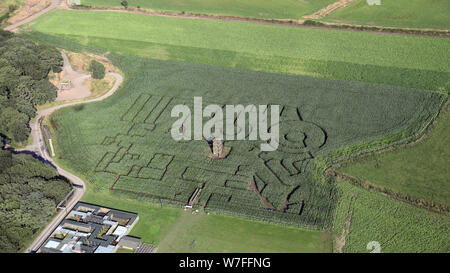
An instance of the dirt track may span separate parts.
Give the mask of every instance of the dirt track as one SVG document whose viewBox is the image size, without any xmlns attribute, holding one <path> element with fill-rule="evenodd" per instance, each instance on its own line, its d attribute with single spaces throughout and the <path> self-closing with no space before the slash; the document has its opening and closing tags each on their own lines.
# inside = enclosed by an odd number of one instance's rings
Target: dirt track
<svg viewBox="0 0 450 273">
<path fill-rule="evenodd" d="M 9 26 L 5 28 L 5 30 L 14 32 L 15 31 L 16 31 L 18 27 L 31 21 L 48 12 L 56 8 L 61 5 L 62 1 L 65 1 L 63 0 L 52 0 L 52 3 L 46 8 L 28 17 L 23 20 Z"/>
<path fill-rule="evenodd" d="M 52 2 L 52 0 L 25 0 L 20 8 L 11 15 L 6 21 L 7 24 L 14 24 L 21 21 L 34 14 L 39 12 L 44 9 L 50 6 Z"/>
<path fill-rule="evenodd" d="M 333 3 L 311 14 L 303 16 L 302 18 L 307 19 L 320 19 L 328 15 L 333 13 L 339 9 L 340 9 L 347 6 L 352 3 L 356 1 L 354 0 L 340 0 L 338 1 Z"/>
</svg>

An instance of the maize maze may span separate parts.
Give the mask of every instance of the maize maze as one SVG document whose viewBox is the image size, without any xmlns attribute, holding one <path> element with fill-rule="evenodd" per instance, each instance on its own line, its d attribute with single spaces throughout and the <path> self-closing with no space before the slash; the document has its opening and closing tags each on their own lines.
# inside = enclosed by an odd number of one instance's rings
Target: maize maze
<svg viewBox="0 0 450 273">
<path fill-rule="evenodd" d="M 414 134 L 434 117 L 445 96 L 436 93 L 397 87 L 291 76 L 193 64 L 157 61 L 124 57 L 120 60 L 132 81 L 126 81 L 119 92 L 109 100 L 97 105 L 86 105 L 83 109 L 67 108 L 54 116 L 55 120 L 62 125 L 70 123 L 74 126 L 62 126 L 56 135 L 63 141 L 61 147 L 77 168 L 89 174 L 91 181 L 120 194 L 134 196 L 138 199 L 180 205 L 192 204 L 194 208 L 266 221 L 314 229 L 327 228 L 332 220 L 338 193 L 334 184 L 316 180 L 317 159 L 329 156 L 340 149 L 377 140 L 384 147 L 392 140 L 382 138 L 408 130 Z M 225 109 L 225 105 L 280 105 L 280 143 L 278 149 L 272 152 L 262 152 L 260 148 L 261 140 L 251 141 L 224 141 L 224 145 L 231 150 L 225 159 L 208 158 L 210 144 L 206 140 L 176 141 L 171 138 L 171 127 L 176 119 L 171 117 L 171 111 L 175 105 L 183 104 L 193 109 L 193 96 L 202 96 L 204 105 L 217 104 Z M 248 137 L 253 128 L 245 124 L 245 128 L 240 128 L 236 119 L 239 114 L 234 116 L 235 133 L 243 129 Z M 89 162 L 82 160 L 88 156 Z"/>
</svg>

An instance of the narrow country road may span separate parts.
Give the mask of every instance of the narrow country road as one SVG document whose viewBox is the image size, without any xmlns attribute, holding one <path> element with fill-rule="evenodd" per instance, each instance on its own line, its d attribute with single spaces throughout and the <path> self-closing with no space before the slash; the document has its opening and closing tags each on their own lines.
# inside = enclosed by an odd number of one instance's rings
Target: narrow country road
<svg viewBox="0 0 450 273">
<path fill-rule="evenodd" d="M 123 80 L 122 76 L 119 74 L 110 72 L 105 75 L 115 77 L 115 82 L 112 88 L 105 94 L 100 97 L 80 102 L 76 102 L 59 105 L 46 109 L 38 111 L 36 118 L 34 123 L 30 124 L 33 143 L 22 150 L 32 151 L 55 166 L 59 174 L 66 177 L 74 184 L 81 186 L 82 187 L 76 187 L 73 195 L 66 205 L 66 209 L 59 212 L 45 228 L 28 248 L 26 252 L 36 251 L 43 244 L 45 240 L 52 232 L 56 228 L 58 224 L 82 197 L 85 192 L 85 184 L 83 180 L 60 167 L 49 155 L 45 146 L 46 145 L 44 139 L 41 129 L 41 124 L 43 119 L 55 111 L 62 108 L 75 105 L 101 101 L 115 93 L 120 86 Z M 70 71 L 72 68 L 66 55 L 62 53 L 64 61 L 64 68 Z M 83 76 L 86 80 L 90 76 L 88 75 Z"/>
</svg>

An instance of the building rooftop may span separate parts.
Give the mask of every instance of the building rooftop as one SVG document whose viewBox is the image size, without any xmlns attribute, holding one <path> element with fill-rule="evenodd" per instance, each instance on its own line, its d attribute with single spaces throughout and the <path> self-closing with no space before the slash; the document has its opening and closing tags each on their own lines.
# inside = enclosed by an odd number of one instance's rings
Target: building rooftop
<svg viewBox="0 0 450 273">
<path fill-rule="evenodd" d="M 70 253 L 74 252 L 85 253 L 110 253 L 115 251 L 117 245 L 124 236 L 129 232 L 133 224 L 138 220 L 138 215 L 134 213 L 116 210 L 82 202 L 78 202 L 74 207 L 59 224 L 39 250 L 41 252 L 49 252 Z"/>
</svg>

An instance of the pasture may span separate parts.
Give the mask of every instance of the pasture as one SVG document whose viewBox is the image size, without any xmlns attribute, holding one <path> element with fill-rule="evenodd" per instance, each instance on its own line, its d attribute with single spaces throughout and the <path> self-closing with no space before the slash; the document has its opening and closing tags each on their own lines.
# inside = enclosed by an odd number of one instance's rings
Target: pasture
<svg viewBox="0 0 450 273">
<path fill-rule="evenodd" d="M 397 201 L 378 193 L 368 191 L 344 181 L 338 181 L 338 188 L 341 195 L 337 208 L 335 222 L 333 229 L 334 251 L 343 252 L 370 252 L 366 247 L 369 242 L 376 241 L 380 243 L 382 253 L 392 252 L 397 253 L 406 253 L 441 252 L 446 253 L 450 252 L 448 241 L 448 231 L 450 220 L 448 216 L 441 215 Z"/>
<path fill-rule="evenodd" d="M 450 64 L 444 60 L 450 59 L 449 39 L 432 37 L 419 37 L 346 31 L 288 27 L 238 22 L 184 19 L 111 12 L 55 10 L 37 19 L 29 28 L 48 36 L 54 37 L 53 42 L 57 43 L 56 39 L 63 39 L 66 44 L 72 42 L 124 55 L 166 60 L 172 60 L 239 68 L 252 70 L 291 74 L 351 81 L 368 82 L 439 91 L 445 93 L 450 92 Z M 103 24 L 95 23 L 101 17 Z M 68 19 L 72 24 L 65 24 Z"/>
<path fill-rule="evenodd" d="M 253 221 L 215 214 L 205 214 L 191 215 L 191 211 L 184 211 L 178 208 L 147 202 L 142 202 L 133 197 L 126 196 L 112 191 L 95 191 L 91 188 L 83 198 L 83 201 L 111 207 L 119 207 L 124 210 L 135 212 L 139 214 L 139 220 L 130 232 L 130 235 L 139 237 L 146 243 L 158 246 L 158 252 L 261 252 L 265 251 L 272 252 L 331 252 L 331 242 L 328 232 L 307 230 Z"/>
<path fill-rule="evenodd" d="M 247 252 L 256 253 L 267 252 L 318 253 L 331 252 L 331 242 L 328 232 L 324 231 L 314 231 L 263 223 L 234 217 L 214 214 L 201 214 L 193 215 L 189 212 L 183 212 L 183 215 L 177 223 L 172 226 L 165 237 L 160 243 L 157 251 L 162 253 L 199 252 L 228 253 L 243 253 Z"/>
<path fill-rule="evenodd" d="M 372 183 L 394 191 L 404 193 L 415 199 L 423 199 L 435 202 L 450 207 L 450 193 L 449 189 L 450 183 L 448 176 L 450 172 L 450 148 L 448 144 L 450 141 L 450 113 L 447 111 L 439 121 L 423 142 L 411 147 L 404 148 L 389 152 L 371 156 L 349 165 L 342 168 L 341 171 L 350 175 L 361 179 L 370 181 Z"/>
<path fill-rule="evenodd" d="M 357 0 L 356 2 L 331 14 L 323 19 L 327 21 L 342 23 L 398 27 L 413 28 L 450 29 L 450 20 L 448 14 L 450 7 L 450 2 L 446 0 L 381 0 L 381 5 L 377 6 L 369 6 L 365 0 Z"/>
<path fill-rule="evenodd" d="M 248 0 L 244 1 L 234 0 L 174 0 L 170 1 L 162 0 L 128 0 L 128 7 L 133 8 L 153 9 L 158 11 L 185 12 L 199 14 L 216 14 L 230 16 L 235 16 L 255 18 L 297 19 L 304 15 L 312 13 L 334 2 L 334 0 L 304 0 L 300 1 L 296 0 Z M 121 1 L 115 0 L 82 0 L 80 4 L 93 7 L 108 7 L 121 6 Z"/>
</svg>

